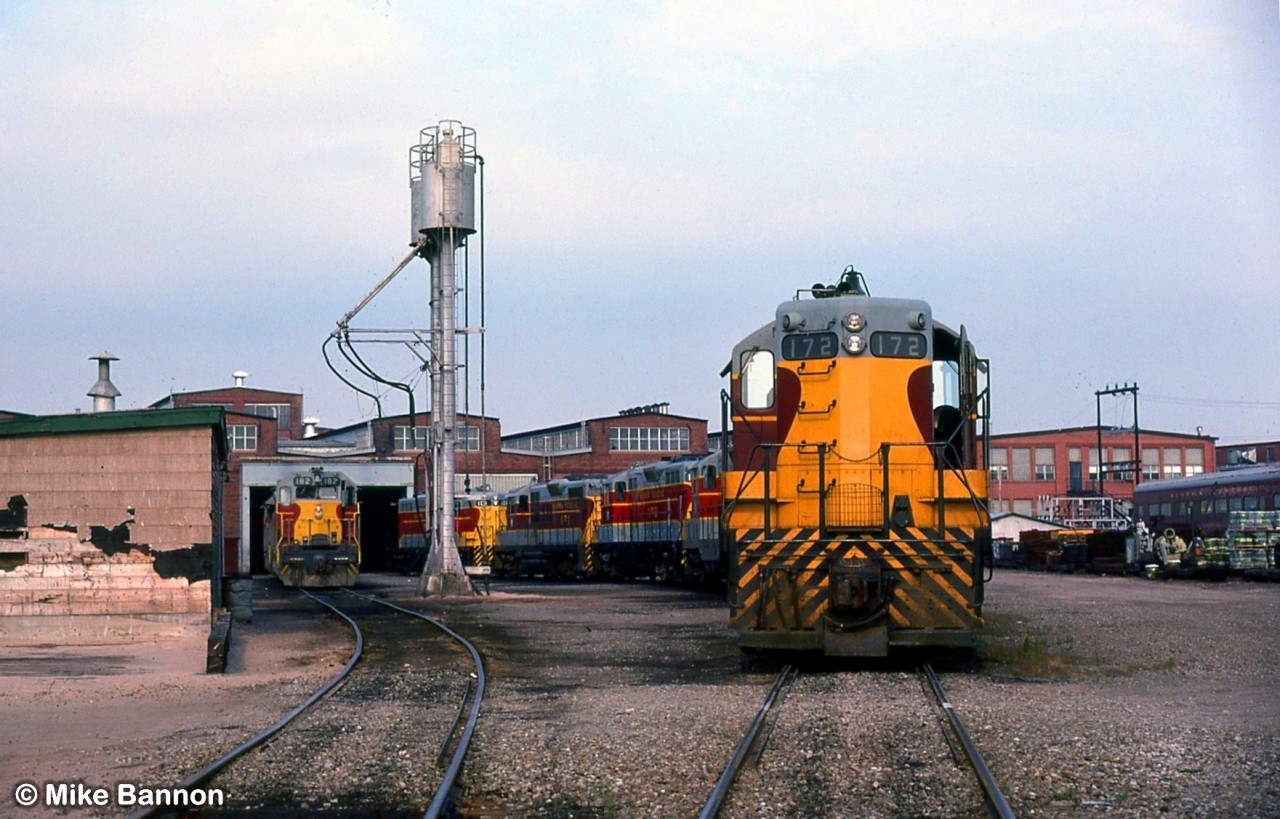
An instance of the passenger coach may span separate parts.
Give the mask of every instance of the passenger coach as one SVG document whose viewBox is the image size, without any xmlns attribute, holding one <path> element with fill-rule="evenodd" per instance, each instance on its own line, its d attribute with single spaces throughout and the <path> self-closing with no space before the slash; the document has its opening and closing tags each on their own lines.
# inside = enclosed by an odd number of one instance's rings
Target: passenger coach
<svg viewBox="0 0 1280 819">
<path fill-rule="evenodd" d="M 1145 521 L 1153 532 L 1158 532 L 1170 528 L 1189 542 L 1194 537 L 1224 537 L 1233 512 L 1280 511 L 1280 464 L 1273 463 L 1234 468 L 1191 476 L 1143 482 L 1134 489 L 1134 504 L 1137 517 Z"/>
</svg>

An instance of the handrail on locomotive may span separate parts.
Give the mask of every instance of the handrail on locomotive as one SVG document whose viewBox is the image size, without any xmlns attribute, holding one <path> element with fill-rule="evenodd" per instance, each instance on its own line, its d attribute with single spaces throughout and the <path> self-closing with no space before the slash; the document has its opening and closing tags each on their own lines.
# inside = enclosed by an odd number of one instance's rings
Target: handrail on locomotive
<svg viewBox="0 0 1280 819">
<path fill-rule="evenodd" d="M 755 441 L 748 463 L 756 464 L 747 480 L 740 484 L 734 497 L 725 499 L 722 511 L 722 524 L 727 520 L 733 508 L 756 477 L 762 477 L 765 531 L 772 529 L 770 506 L 780 501 L 770 491 L 774 460 L 769 454 L 791 447 L 802 453 L 805 447 L 816 447 L 820 487 L 816 490 L 819 494 L 819 535 L 825 538 L 830 529 L 862 529 L 887 531 L 890 523 L 890 472 L 891 450 L 896 447 L 926 448 L 933 452 L 932 458 L 938 477 L 938 494 L 935 499 L 938 530 L 945 529 L 945 475 L 952 474 L 968 493 L 968 499 L 989 525 L 989 506 L 970 484 L 961 463 L 949 454 L 964 425 L 956 425 L 947 440 L 927 442 L 882 442 L 878 451 L 875 464 L 882 473 L 882 482 L 878 492 L 882 500 L 883 512 L 879 523 L 873 526 L 830 526 L 827 520 L 828 493 L 836 484 L 834 477 L 829 483 L 826 479 L 827 454 L 832 452 L 839 461 L 847 463 L 851 461 L 835 452 L 836 442 L 821 442 L 779 443 Z M 960 410 L 963 417 L 983 421 L 982 448 L 984 465 L 988 460 L 989 444 L 989 386 L 974 394 L 972 403 Z M 721 390 L 722 416 L 729 412 L 730 397 L 727 391 Z M 987 359 L 977 359 L 977 365 L 985 370 Z M 803 478 L 797 488 L 798 493 L 803 491 Z M 729 451 L 725 449 L 722 460 L 727 461 Z M 755 456 L 764 453 L 763 459 Z"/>
</svg>

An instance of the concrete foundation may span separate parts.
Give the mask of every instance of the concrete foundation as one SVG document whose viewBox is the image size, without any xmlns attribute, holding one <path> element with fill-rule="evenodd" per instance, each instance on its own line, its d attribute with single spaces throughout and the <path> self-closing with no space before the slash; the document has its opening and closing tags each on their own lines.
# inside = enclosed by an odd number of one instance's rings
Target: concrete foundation
<svg viewBox="0 0 1280 819">
<path fill-rule="evenodd" d="M 423 596 L 472 596 L 476 593 L 469 578 L 465 575 L 451 574 L 424 574 L 419 582 L 418 593 Z"/>
</svg>

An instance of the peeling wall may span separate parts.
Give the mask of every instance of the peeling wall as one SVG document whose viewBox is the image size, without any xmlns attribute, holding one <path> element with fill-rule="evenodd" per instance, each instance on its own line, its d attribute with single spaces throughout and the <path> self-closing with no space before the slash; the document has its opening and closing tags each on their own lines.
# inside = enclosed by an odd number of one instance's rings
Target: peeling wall
<svg viewBox="0 0 1280 819">
<path fill-rule="evenodd" d="M 59 615 L 106 615 L 207 614 L 210 610 L 210 587 L 208 569 L 208 547 L 158 552 L 135 545 L 107 549 L 68 532 L 37 528 L 30 531 L 25 539 L 0 539 L 0 547 L 6 555 L 22 555 L 22 562 L 7 571 L 0 566 L 0 616 Z"/>
<path fill-rule="evenodd" d="M 211 612 L 211 579 L 219 575 L 210 543 L 221 540 L 220 523 L 213 514 L 222 476 L 217 470 L 213 433 L 208 426 L 0 437 L 0 498 L 21 495 L 26 503 L 27 531 L 1 533 L 0 544 L 0 615 L 180 615 Z"/>
</svg>

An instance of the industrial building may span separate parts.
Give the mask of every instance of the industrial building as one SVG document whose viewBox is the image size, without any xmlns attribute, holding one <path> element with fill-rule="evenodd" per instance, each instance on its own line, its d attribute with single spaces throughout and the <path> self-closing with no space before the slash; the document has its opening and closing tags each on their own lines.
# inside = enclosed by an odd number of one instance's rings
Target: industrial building
<svg viewBox="0 0 1280 819">
<path fill-rule="evenodd" d="M 213 406 L 225 412 L 228 460 L 223 507 L 225 568 L 227 577 L 264 572 L 261 509 L 278 480 L 297 471 L 320 467 L 343 472 L 360 487 L 363 568 L 372 572 L 387 569 L 395 547 L 397 500 L 424 491 L 427 474 L 425 447 L 432 417 L 426 413 L 392 415 L 333 429 L 321 429 L 305 415 L 302 394 L 247 386 L 247 373 L 236 372 L 231 386 L 171 394 L 151 405 L 156 410 Z M 677 454 L 707 451 L 707 420 L 670 414 L 667 403 L 657 403 L 568 424 L 503 436 L 498 418 L 459 415 L 455 453 L 456 492 L 505 491 L 533 482 L 580 474 L 610 474 L 640 462 Z"/>
<path fill-rule="evenodd" d="M 1010 513 L 1048 520 L 1081 520 L 1112 514 L 1112 510 L 1086 507 L 1089 498 L 1103 498 L 1128 504 L 1132 502 L 1134 486 L 1143 481 L 1194 475 L 1214 470 L 1216 437 L 1141 429 L 1101 429 L 1096 426 L 1077 427 L 993 435 L 990 439 L 990 501 L 992 514 Z"/>
<path fill-rule="evenodd" d="M 170 394 L 141 410 L 115 410 L 117 391 L 109 379 L 110 353 L 100 353 L 93 412 L 34 417 L 13 409 L 0 411 L 0 504 L 12 497 L 9 511 L 0 510 L 0 614 L 13 615 L 62 613 L 124 615 L 139 612 L 207 615 L 222 604 L 223 581 L 264 571 L 261 508 L 279 479 L 316 467 L 343 472 L 359 485 L 364 569 L 386 569 L 396 542 L 398 500 L 424 491 L 428 472 L 424 450 L 432 418 L 426 413 L 386 416 L 334 429 L 322 429 L 306 415 L 302 393 L 249 387 L 246 372 L 234 373 L 231 385 Z M 534 482 L 580 474 L 606 474 L 665 456 L 708 451 L 707 420 L 671 414 L 667 403 L 655 403 L 577 422 L 503 436 L 497 417 L 458 416 L 455 477 L 457 492 L 504 491 Z"/>
<path fill-rule="evenodd" d="M 1280 441 L 1269 441 L 1240 443 L 1218 447 L 1216 461 L 1218 469 L 1280 462 Z"/>
</svg>

